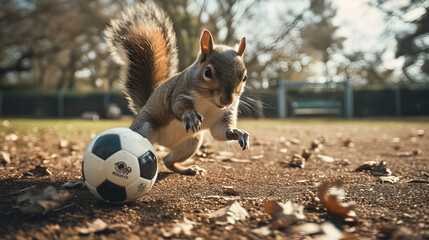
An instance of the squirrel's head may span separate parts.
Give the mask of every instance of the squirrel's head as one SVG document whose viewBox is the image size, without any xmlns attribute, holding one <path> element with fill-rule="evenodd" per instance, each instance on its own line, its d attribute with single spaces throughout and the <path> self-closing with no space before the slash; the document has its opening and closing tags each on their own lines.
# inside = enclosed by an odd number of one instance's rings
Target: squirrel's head
<svg viewBox="0 0 429 240">
<path fill-rule="evenodd" d="M 222 108 L 231 105 L 235 100 L 243 92 L 247 77 L 247 71 L 243 60 L 243 56 L 246 46 L 246 38 L 243 36 L 237 49 L 222 45 L 214 45 L 213 38 L 209 31 L 204 30 L 201 39 L 201 51 L 198 60 L 200 68 L 198 74 L 199 83 L 200 88 L 212 98 L 212 101 L 217 107 Z"/>
</svg>

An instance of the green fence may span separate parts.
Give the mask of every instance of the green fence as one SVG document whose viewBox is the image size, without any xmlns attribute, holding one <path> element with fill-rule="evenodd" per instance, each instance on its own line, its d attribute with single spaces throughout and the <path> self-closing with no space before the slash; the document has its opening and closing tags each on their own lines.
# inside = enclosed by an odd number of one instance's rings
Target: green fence
<svg viewBox="0 0 429 240">
<path fill-rule="evenodd" d="M 131 114 L 126 100 L 123 94 L 119 91 L 108 91 L 86 92 L 71 91 L 63 92 L 0 92 L 0 116 L 5 117 L 79 117 L 83 112 L 88 111 L 97 112 L 101 117 L 105 117 L 107 106 L 111 103 L 117 104 L 122 110 L 123 114 Z M 398 89 L 371 89 L 365 88 L 353 89 L 353 116 L 357 117 L 380 116 L 410 116 L 429 115 L 429 87 L 422 87 L 416 88 L 405 87 Z M 260 90 L 255 91 L 246 92 L 243 97 L 253 110 L 249 110 L 248 106 L 241 106 L 240 117 L 257 117 L 261 115 L 268 118 L 278 118 L 277 103 L 277 90 Z M 290 88 L 287 93 L 287 107 L 288 111 L 287 116 L 291 116 L 291 103 L 295 101 L 306 101 L 315 100 L 338 101 L 344 104 L 344 89 L 338 88 Z"/>
</svg>

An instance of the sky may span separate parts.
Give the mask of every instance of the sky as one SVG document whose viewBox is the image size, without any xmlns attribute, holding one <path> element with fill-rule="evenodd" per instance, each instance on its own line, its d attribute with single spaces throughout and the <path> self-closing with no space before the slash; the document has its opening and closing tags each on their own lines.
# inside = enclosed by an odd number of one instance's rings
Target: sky
<svg viewBox="0 0 429 240">
<path fill-rule="evenodd" d="M 402 66 L 403 60 L 402 58 L 396 59 L 395 56 L 396 41 L 393 36 L 389 36 L 383 35 L 387 26 L 384 17 L 384 13 L 379 9 L 368 4 L 369 0 L 333 0 L 338 8 L 337 15 L 334 23 L 341 27 L 340 28 L 337 33 L 348 38 L 344 44 L 345 49 L 352 51 L 359 50 L 367 52 L 374 52 L 378 50 L 386 49 L 384 56 L 386 68 L 394 69 Z M 422 16 L 425 12 L 425 8 L 421 7 L 413 10 L 402 16 L 403 20 L 410 22 Z M 391 2 L 385 7 L 396 8 L 409 4 L 409 0 L 396 0 Z M 400 30 L 406 30 L 410 25 L 402 25 L 394 27 L 406 28 Z"/>
</svg>

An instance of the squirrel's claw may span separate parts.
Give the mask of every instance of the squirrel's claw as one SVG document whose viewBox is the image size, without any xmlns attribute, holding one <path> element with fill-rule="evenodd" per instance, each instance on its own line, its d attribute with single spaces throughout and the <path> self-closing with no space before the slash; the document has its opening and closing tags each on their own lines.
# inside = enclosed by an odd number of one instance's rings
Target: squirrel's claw
<svg viewBox="0 0 429 240">
<path fill-rule="evenodd" d="M 183 113 L 182 120 L 186 131 L 187 133 L 189 129 L 193 129 L 192 130 L 194 133 L 199 131 L 201 128 L 201 124 L 203 119 L 201 115 L 196 111 L 192 112 L 188 112 L 184 114 Z"/>
<path fill-rule="evenodd" d="M 242 130 L 238 129 L 232 129 L 227 131 L 227 138 L 231 140 L 238 140 L 238 142 L 242 148 L 244 150 L 248 149 L 250 145 L 250 135 L 246 132 Z"/>
</svg>

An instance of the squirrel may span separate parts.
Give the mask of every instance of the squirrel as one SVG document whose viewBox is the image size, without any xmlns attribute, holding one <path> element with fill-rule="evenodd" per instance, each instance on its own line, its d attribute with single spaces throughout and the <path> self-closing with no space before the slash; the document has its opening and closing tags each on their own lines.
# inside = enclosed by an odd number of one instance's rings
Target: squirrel
<svg viewBox="0 0 429 240">
<path fill-rule="evenodd" d="M 188 175 L 205 174 L 206 170 L 195 165 L 188 167 L 179 164 L 193 156 L 202 144 L 205 132 L 210 132 L 214 139 L 224 141 L 237 140 L 243 150 L 248 149 L 250 136 L 247 132 L 236 128 L 239 99 L 244 90 L 247 78 L 247 71 L 242 57 L 246 48 L 246 37 L 242 38 L 237 49 L 228 46 L 215 44 L 211 33 L 207 30 L 203 30 L 200 40 L 200 51 L 194 63 L 181 72 L 177 72 L 178 58 L 175 35 L 172 22 L 165 12 L 153 3 L 137 3 L 126 8 L 117 19 L 113 19 L 104 31 L 105 40 L 113 58 L 121 67 L 121 79 L 124 84 L 124 92 L 128 100 L 130 109 L 137 115 L 130 128 L 146 137 L 153 144 L 157 144 L 169 148 L 170 152 L 163 160 L 167 168 L 175 172 Z"/>
</svg>

